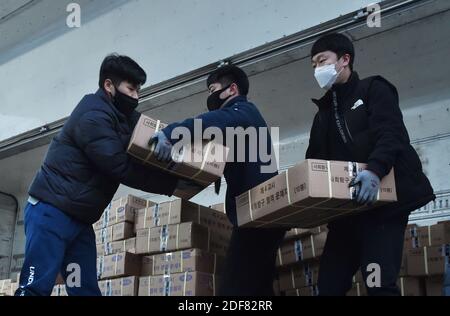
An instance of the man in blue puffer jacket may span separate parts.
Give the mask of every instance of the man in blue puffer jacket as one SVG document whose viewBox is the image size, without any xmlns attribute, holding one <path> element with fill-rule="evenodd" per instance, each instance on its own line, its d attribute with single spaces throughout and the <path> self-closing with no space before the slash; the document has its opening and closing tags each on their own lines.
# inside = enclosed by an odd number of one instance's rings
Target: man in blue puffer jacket
<svg viewBox="0 0 450 316">
<path fill-rule="evenodd" d="M 68 295 L 87 296 L 100 295 L 96 272 L 96 243 L 92 224 L 100 218 L 103 211 L 110 202 L 121 183 L 130 187 L 159 194 L 172 195 L 178 183 L 178 179 L 141 164 L 126 154 L 126 150 L 134 128 L 140 115 L 135 109 L 138 104 L 138 93 L 141 86 L 146 80 L 146 73 L 136 62 L 126 56 L 110 55 L 104 60 L 100 71 L 99 90 L 94 94 L 85 96 L 75 109 L 59 134 L 53 139 L 44 162 L 29 189 L 30 196 L 25 211 L 25 226 L 26 242 L 25 259 L 20 278 L 20 286 L 16 293 L 17 296 L 49 296 L 59 272 L 65 280 L 70 276 L 70 282 L 66 282 Z M 79 280 L 75 279 L 79 271 Z"/>
</svg>

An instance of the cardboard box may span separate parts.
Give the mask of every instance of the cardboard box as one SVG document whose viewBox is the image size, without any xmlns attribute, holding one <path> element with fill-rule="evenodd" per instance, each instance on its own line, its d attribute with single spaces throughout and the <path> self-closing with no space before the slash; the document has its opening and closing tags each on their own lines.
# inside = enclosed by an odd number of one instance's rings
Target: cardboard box
<svg viewBox="0 0 450 316">
<path fill-rule="evenodd" d="M 421 248 L 421 245 L 425 246 L 423 242 L 423 241 L 420 240 L 419 227 L 415 224 L 408 224 L 405 231 L 404 248 L 408 250 L 411 249 Z"/>
<path fill-rule="evenodd" d="M 221 256 L 225 256 L 227 248 L 228 248 L 229 240 L 207 228 L 199 224 L 190 222 L 178 224 L 139 230 L 137 231 L 136 248 L 136 253 L 141 254 L 154 254 L 193 248 L 197 248 L 216 253 Z"/>
<path fill-rule="evenodd" d="M 366 287 L 364 283 L 357 282 L 352 284 L 352 288 L 347 292 L 346 296 L 367 296 L 367 291 Z"/>
<path fill-rule="evenodd" d="M 154 274 L 153 272 L 154 268 L 153 269 L 154 265 L 153 258 L 152 256 L 146 256 L 142 257 L 141 271 L 140 276 L 150 276 Z"/>
<path fill-rule="evenodd" d="M 154 146 L 149 146 L 148 143 L 151 137 L 158 131 L 164 128 L 166 125 L 157 120 L 142 115 L 139 120 L 133 133 L 128 148 L 128 153 L 143 162 L 162 169 L 168 172 L 194 181 L 205 187 L 221 178 L 226 164 L 229 149 L 219 144 L 215 144 L 214 142 L 187 144 L 181 148 L 174 146 L 174 150 L 172 156 L 172 161 L 168 163 L 158 161 L 153 155 Z"/>
<path fill-rule="evenodd" d="M 94 229 L 97 230 L 119 223 L 123 222 L 127 222 L 134 223 L 135 217 L 135 212 L 140 209 L 156 204 L 152 202 L 132 195 L 129 195 L 118 199 L 111 202 L 102 215 L 99 221 L 94 224 Z"/>
<path fill-rule="evenodd" d="M 406 249 L 405 248 L 402 257 L 402 261 L 400 269 L 399 274 L 400 277 L 407 276 L 408 271 L 407 270 L 407 251 L 405 252 Z"/>
<path fill-rule="evenodd" d="M 141 271 L 142 261 L 141 256 L 129 253 L 124 252 L 107 256 L 101 256 L 97 258 L 97 271 L 98 279 L 116 278 L 126 276 L 139 276 Z"/>
<path fill-rule="evenodd" d="M 97 256 L 102 256 L 114 254 L 122 252 L 136 253 L 136 238 L 134 237 L 129 239 L 111 242 L 109 242 L 102 244 L 97 244 Z"/>
<path fill-rule="evenodd" d="M 442 276 L 432 276 L 434 277 L 429 277 L 425 278 L 425 282 L 426 296 L 443 296 L 443 291 L 444 277 Z"/>
<path fill-rule="evenodd" d="M 361 270 L 358 270 L 354 276 L 353 275 L 353 279 L 352 282 L 355 283 L 360 283 L 364 284 L 365 282 L 364 278 L 362 274 Z"/>
<path fill-rule="evenodd" d="M 327 236 L 326 232 L 316 235 L 312 235 L 308 236 L 298 239 L 285 242 L 278 250 L 277 259 L 277 266 L 283 266 L 291 264 L 296 262 L 300 262 L 320 257 L 322 255 L 326 240 Z"/>
<path fill-rule="evenodd" d="M 407 267 L 408 275 L 413 276 L 426 276 L 441 275 L 445 273 L 446 269 L 446 264 L 449 260 L 450 254 L 450 244 L 443 244 L 445 245 L 437 246 L 425 247 L 414 249 L 410 249 L 407 255 Z"/>
<path fill-rule="evenodd" d="M 314 235 L 319 234 L 322 232 L 328 232 L 328 230 L 327 225 L 323 225 L 321 226 L 309 229 L 295 228 L 293 228 L 288 231 L 287 232 L 285 236 L 285 240 L 290 240 L 288 239 L 296 238 L 308 235 Z"/>
<path fill-rule="evenodd" d="M 296 289 L 289 290 L 285 292 L 285 296 L 318 296 L 319 294 L 318 286 L 317 285 L 313 285 L 313 286 L 304 287 Z"/>
<path fill-rule="evenodd" d="M 152 256 L 153 263 L 154 263 L 151 275 L 158 275 L 178 273 L 189 272 L 203 272 L 213 274 L 219 274 L 219 270 L 221 269 L 221 264 L 223 259 L 212 253 L 210 253 L 200 249 L 189 249 L 187 250 L 179 251 L 171 253 L 166 253 Z"/>
<path fill-rule="evenodd" d="M 416 277 L 402 277 L 398 280 L 397 284 L 400 289 L 401 293 L 401 296 L 424 296 L 425 294 L 425 290 L 421 279 Z"/>
<path fill-rule="evenodd" d="M 226 213 L 225 204 L 223 203 L 218 203 L 220 204 L 215 204 L 210 206 L 210 208 L 218 211 L 222 213 Z"/>
<path fill-rule="evenodd" d="M 281 291 L 279 281 L 278 279 L 275 279 L 273 284 L 273 288 L 274 296 L 281 296 Z"/>
<path fill-rule="evenodd" d="M 66 290 L 66 286 L 63 284 L 58 284 L 56 285 L 55 285 L 52 291 L 51 296 L 68 296 L 68 294 Z"/>
<path fill-rule="evenodd" d="M 126 277 L 117 279 L 109 280 L 99 281 L 99 286 L 102 296 L 137 296 L 138 290 L 138 277 L 134 276 L 129 276 L 131 277 Z"/>
<path fill-rule="evenodd" d="M 211 229 L 229 239 L 231 237 L 232 229 L 232 225 L 226 214 L 217 211 L 188 201 L 178 199 L 173 201 L 154 205 L 154 206 L 148 208 L 142 209 L 137 212 L 135 225 L 136 227 L 136 231 L 142 229 L 174 224 L 178 224 L 186 222 L 195 222 Z"/>
<path fill-rule="evenodd" d="M 133 224 L 125 222 L 123 222 L 95 231 L 96 239 L 96 244 L 102 244 L 115 241 L 127 239 L 134 237 L 135 234 Z"/>
<path fill-rule="evenodd" d="M 447 222 L 441 222 L 435 225 L 428 227 L 429 243 L 430 246 L 435 246 L 445 244 L 449 244 L 450 242 L 450 221 L 445 221 Z"/>
<path fill-rule="evenodd" d="M 297 265 L 287 269 L 279 271 L 279 286 L 281 291 L 285 291 L 298 288 L 311 286 L 317 284 L 318 280 L 319 272 L 319 262 L 315 262 L 311 263 L 306 263 L 302 265 Z"/>
<path fill-rule="evenodd" d="M 7 279 L 3 280 L 0 280 L 0 294 L 9 295 L 11 291 L 11 287 L 12 281 L 11 279 Z"/>
<path fill-rule="evenodd" d="M 394 175 L 393 169 L 382 181 L 377 201 L 372 207 L 361 206 L 352 201 L 355 193 L 355 188 L 349 188 L 348 185 L 357 174 L 366 168 L 367 164 L 318 160 L 308 160 L 295 166 L 241 195 L 236 198 L 238 222 L 240 227 L 275 227 L 280 226 L 306 228 L 316 227 L 346 215 L 357 213 L 389 203 L 397 200 Z"/>
<path fill-rule="evenodd" d="M 216 276 L 211 274 L 199 272 L 186 272 L 184 273 L 178 273 L 167 275 L 141 277 L 139 281 L 139 296 L 215 296 L 215 292 L 217 287 L 216 280 Z"/>
</svg>

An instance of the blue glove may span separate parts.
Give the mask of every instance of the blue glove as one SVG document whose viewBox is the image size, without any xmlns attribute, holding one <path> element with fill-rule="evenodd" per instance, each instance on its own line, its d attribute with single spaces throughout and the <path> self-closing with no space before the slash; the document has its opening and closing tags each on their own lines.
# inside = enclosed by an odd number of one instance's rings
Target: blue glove
<svg viewBox="0 0 450 316">
<path fill-rule="evenodd" d="M 374 173 L 368 170 L 365 170 L 358 174 L 356 178 L 349 186 L 355 186 L 359 184 L 356 194 L 356 202 L 362 205 L 368 204 L 370 206 L 376 201 L 378 193 L 380 186 L 380 180 L 378 176 Z"/>
<path fill-rule="evenodd" d="M 154 153 L 157 159 L 162 162 L 169 162 L 171 159 L 172 145 L 171 143 L 164 133 L 165 132 L 159 131 L 150 138 L 149 145 L 152 146 L 153 144 L 157 144 L 154 150 Z"/>
</svg>

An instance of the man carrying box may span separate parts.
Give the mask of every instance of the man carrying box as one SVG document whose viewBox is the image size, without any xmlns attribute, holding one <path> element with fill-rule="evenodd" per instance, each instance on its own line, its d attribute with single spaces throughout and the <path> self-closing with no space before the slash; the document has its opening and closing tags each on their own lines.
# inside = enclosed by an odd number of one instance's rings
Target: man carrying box
<svg viewBox="0 0 450 316">
<path fill-rule="evenodd" d="M 313 100 L 319 109 L 312 126 L 309 146 L 306 155 L 306 159 L 318 159 L 361 162 L 369 164 L 367 170 L 359 173 L 353 184 L 357 186 L 356 201 L 362 205 L 375 203 L 381 181 L 394 167 L 398 202 L 369 211 L 363 214 L 349 217 L 330 223 L 328 237 L 321 261 L 319 281 L 319 295 L 345 295 L 351 287 L 352 277 L 359 268 L 363 274 L 369 295 L 401 295 L 396 283 L 402 259 L 404 234 L 410 213 L 435 199 L 430 182 L 424 174 L 419 157 L 412 146 L 402 117 L 397 90 L 391 83 L 379 76 L 360 79 L 353 69 L 355 54 L 353 45 L 348 38 L 340 34 L 330 34 L 319 39 L 313 46 L 311 54 L 316 79 L 321 87 L 329 91 L 319 100 Z"/>
<path fill-rule="evenodd" d="M 140 115 L 134 110 L 138 104 L 138 93 L 141 86 L 146 80 L 146 73 L 135 61 L 125 56 L 110 55 L 104 60 L 100 71 L 99 90 L 94 94 L 85 96 L 75 109 L 59 134 L 53 139 L 45 160 L 29 189 L 30 198 L 25 209 L 25 225 L 26 243 L 25 258 L 20 279 L 20 288 L 16 291 L 16 296 L 50 296 L 59 272 L 66 281 L 68 295 L 96 296 L 101 294 L 98 287 L 96 269 L 96 243 L 92 224 L 99 220 L 103 211 L 110 202 L 121 183 L 140 190 L 161 194 L 172 195 L 178 182 L 177 178 L 172 177 L 158 170 L 145 167 L 128 156 L 126 150 L 134 127 Z"/>
<path fill-rule="evenodd" d="M 191 118 L 179 123 L 171 124 L 153 137 L 151 143 L 156 142 L 155 154 L 161 160 L 169 160 L 172 154 L 172 146 L 178 142 L 174 137 L 174 133 L 181 128 L 187 129 L 193 136 L 196 122 L 201 122 L 202 131 L 212 128 L 224 135 L 225 143 L 230 149 L 230 155 L 225 168 L 224 175 L 227 182 L 227 189 L 225 206 L 227 215 L 234 226 L 219 292 L 220 296 L 252 296 L 256 295 L 267 296 L 273 295 L 273 281 L 275 274 L 276 252 L 285 235 L 286 229 L 259 229 L 251 228 L 243 229 L 237 227 L 236 204 L 235 198 L 244 192 L 273 177 L 278 173 L 273 153 L 271 138 L 267 129 L 267 125 L 256 106 L 248 101 L 249 81 L 245 72 L 236 66 L 226 65 L 213 72 L 207 80 L 207 85 L 210 95 L 207 102 L 209 112 L 201 115 L 195 119 Z M 268 152 L 263 153 L 261 142 L 270 153 L 266 162 L 262 157 Z M 256 139 L 246 141 L 245 137 L 249 136 L 253 130 Z M 244 146 L 239 146 L 239 141 L 232 141 L 236 138 L 243 140 Z M 230 128 L 236 132 L 229 137 Z"/>
</svg>

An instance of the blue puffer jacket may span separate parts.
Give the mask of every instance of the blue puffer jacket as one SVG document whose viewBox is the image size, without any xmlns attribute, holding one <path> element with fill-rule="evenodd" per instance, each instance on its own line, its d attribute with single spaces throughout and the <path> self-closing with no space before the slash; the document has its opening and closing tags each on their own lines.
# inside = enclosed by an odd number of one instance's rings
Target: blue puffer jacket
<svg viewBox="0 0 450 316">
<path fill-rule="evenodd" d="M 121 183 L 130 187 L 159 194 L 172 195 L 178 179 L 160 171 L 141 164 L 125 152 L 140 114 L 134 110 L 130 115 L 126 115 L 118 110 L 111 102 L 102 89 L 96 93 L 85 96 L 77 106 L 59 134 L 52 140 L 44 162 L 30 187 L 29 192 L 31 196 L 54 206 L 75 219 L 90 224 L 96 222 L 113 197 Z"/>
</svg>

